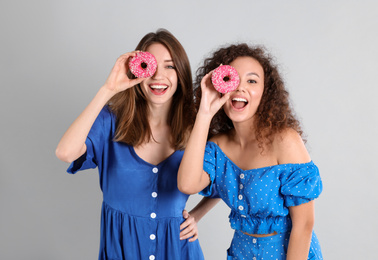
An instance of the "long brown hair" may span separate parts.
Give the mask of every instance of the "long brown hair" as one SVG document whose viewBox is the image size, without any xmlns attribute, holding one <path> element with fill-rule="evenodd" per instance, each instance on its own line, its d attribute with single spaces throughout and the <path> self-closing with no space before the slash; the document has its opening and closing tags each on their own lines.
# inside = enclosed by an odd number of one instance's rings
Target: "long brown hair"
<svg viewBox="0 0 378 260">
<path fill-rule="evenodd" d="M 155 43 L 159 43 L 165 46 L 169 51 L 176 69 L 178 80 L 178 84 L 177 89 L 173 97 L 171 108 L 168 117 L 168 122 L 171 128 L 172 140 L 172 146 L 177 150 L 184 149 L 190 133 L 191 128 L 193 125 L 195 112 L 194 111 L 193 90 L 191 69 L 187 55 L 183 47 L 177 39 L 168 31 L 164 29 L 160 29 L 155 32 L 151 32 L 144 36 L 136 47 L 136 50 L 145 51 L 151 45 Z M 136 146 L 149 141 L 153 138 L 148 119 L 149 112 L 147 102 L 139 84 L 131 88 L 117 94 L 108 103 L 109 107 L 115 115 L 117 119 L 115 137 L 115 141 L 125 142 L 130 145 Z M 130 78 L 134 77 L 129 71 L 128 75 Z"/>
<path fill-rule="evenodd" d="M 298 132 L 303 139 L 303 133 L 299 121 L 294 114 L 289 101 L 289 94 L 285 87 L 283 80 L 276 65 L 274 64 L 273 57 L 268 54 L 263 46 L 250 46 L 244 43 L 241 44 L 233 44 L 229 46 L 221 48 L 215 52 L 212 56 L 204 60 L 204 65 L 197 70 L 195 85 L 196 89 L 196 108 L 198 109 L 201 97 L 201 91 L 200 84 L 201 80 L 205 75 L 219 66 L 220 64 L 227 65 L 239 57 L 251 57 L 259 62 L 263 69 L 264 73 L 264 91 L 258 108 L 255 116 L 254 125 L 256 138 L 261 149 L 264 143 L 271 143 L 273 136 L 278 133 L 288 128 L 291 128 Z M 234 128 L 233 124 L 222 108 L 213 118 L 209 130 L 209 138 L 217 134 L 227 132 Z"/>
</svg>

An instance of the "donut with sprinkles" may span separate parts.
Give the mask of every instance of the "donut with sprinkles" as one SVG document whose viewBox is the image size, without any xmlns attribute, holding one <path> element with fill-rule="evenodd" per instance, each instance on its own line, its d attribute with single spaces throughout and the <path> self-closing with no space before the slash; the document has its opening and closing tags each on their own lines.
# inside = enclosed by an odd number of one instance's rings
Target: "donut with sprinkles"
<svg viewBox="0 0 378 260">
<path fill-rule="evenodd" d="M 147 52 L 138 52 L 134 57 L 130 59 L 129 64 L 129 68 L 132 74 L 138 78 L 147 78 L 152 76 L 156 71 L 157 66 L 157 62 L 155 58 L 151 53 Z"/>
<path fill-rule="evenodd" d="M 235 68 L 229 65 L 222 65 L 213 71 L 212 75 L 211 80 L 214 86 L 217 91 L 224 94 L 230 92 L 234 91 L 238 86 L 240 82 L 240 79 L 238 73 Z"/>
</svg>

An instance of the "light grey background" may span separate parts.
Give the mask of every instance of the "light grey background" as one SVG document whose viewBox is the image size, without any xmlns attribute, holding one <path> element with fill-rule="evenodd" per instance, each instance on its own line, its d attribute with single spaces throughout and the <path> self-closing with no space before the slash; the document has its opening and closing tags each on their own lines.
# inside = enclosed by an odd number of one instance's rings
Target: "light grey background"
<svg viewBox="0 0 378 260">
<path fill-rule="evenodd" d="M 0 259 L 56 260 L 79 259 L 97 259 L 99 240 L 100 208 L 102 199 L 96 169 L 72 176 L 64 172 L 68 165 L 55 158 L 54 151 L 60 138 L 69 125 L 86 106 L 106 79 L 111 67 L 120 54 L 133 50 L 143 35 L 160 27 L 167 28 L 181 41 L 187 51 L 194 72 L 206 54 L 221 45 L 235 41 L 263 44 L 277 57 L 295 108 L 303 123 L 308 139 L 308 148 L 313 159 L 319 166 L 324 183 L 324 192 L 316 202 L 316 231 L 321 243 L 325 259 L 376 259 L 377 215 L 377 144 L 378 50 L 378 5 L 372 1 L 171 1 L 70 0 L 60 1 L 11 1 L 1 0 L 0 5 L 0 83 Z M 221 201 L 200 223 L 200 241 L 207 260 L 223 259 L 232 237 L 228 221 L 229 209 Z M 188 210 L 199 200 L 200 196 L 192 196 L 188 204 Z"/>
</svg>

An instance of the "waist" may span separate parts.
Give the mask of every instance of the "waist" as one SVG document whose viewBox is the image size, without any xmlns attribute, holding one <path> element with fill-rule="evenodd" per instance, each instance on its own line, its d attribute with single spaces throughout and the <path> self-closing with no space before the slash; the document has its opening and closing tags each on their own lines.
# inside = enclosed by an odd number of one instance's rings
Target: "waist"
<svg viewBox="0 0 378 260">
<path fill-rule="evenodd" d="M 268 237 L 273 236 L 278 234 L 276 231 L 272 233 L 268 234 L 251 234 L 241 231 L 243 234 L 253 237 L 261 238 L 262 237 Z"/>
<path fill-rule="evenodd" d="M 229 218 L 232 229 L 242 231 L 248 234 L 264 235 L 269 234 L 274 234 L 274 232 L 281 233 L 291 230 L 292 224 L 291 220 L 289 215 L 283 216 L 266 216 L 264 217 L 256 215 L 247 215 L 243 216 L 237 213 L 238 212 L 231 211 Z"/>
<path fill-rule="evenodd" d="M 109 203 L 104 200 L 102 210 L 104 215 L 111 216 L 117 216 L 123 218 L 136 218 L 141 219 L 152 220 L 156 221 L 159 220 L 163 220 L 176 219 L 181 221 L 184 219 L 182 213 L 184 208 L 174 207 L 169 208 L 156 206 L 157 205 L 145 205 L 142 207 L 137 207 L 134 202 L 132 206 L 131 203 L 124 205 L 120 205 L 117 203 Z"/>
</svg>

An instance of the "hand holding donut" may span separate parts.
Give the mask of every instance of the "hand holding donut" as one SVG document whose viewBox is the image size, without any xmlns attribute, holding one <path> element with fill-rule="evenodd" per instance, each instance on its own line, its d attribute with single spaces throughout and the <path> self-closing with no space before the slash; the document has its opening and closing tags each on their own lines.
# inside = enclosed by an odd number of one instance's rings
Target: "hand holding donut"
<svg viewBox="0 0 378 260">
<path fill-rule="evenodd" d="M 217 112 L 230 97 L 230 93 L 222 94 L 219 93 L 214 87 L 211 81 L 211 76 L 212 78 L 213 71 L 211 71 L 211 72 L 205 75 L 201 81 L 201 89 L 202 93 L 200 106 L 199 111 L 200 112 L 213 116 L 217 113 Z"/>
<path fill-rule="evenodd" d="M 127 72 L 129 68 L 129 64 L 128 63 L 130 58 L 134 57 L 140 52 L 136 51 L 131 52 L 123 54 L 117 60 L 111 71 L 109 76 L 105 83 L 104 87 L 108 89 L 117 93 L 123 91 L 136 85 L 140 83 L 145 79 L 143 78 L 130 79 L 127 75 Z"/>
</svg>

